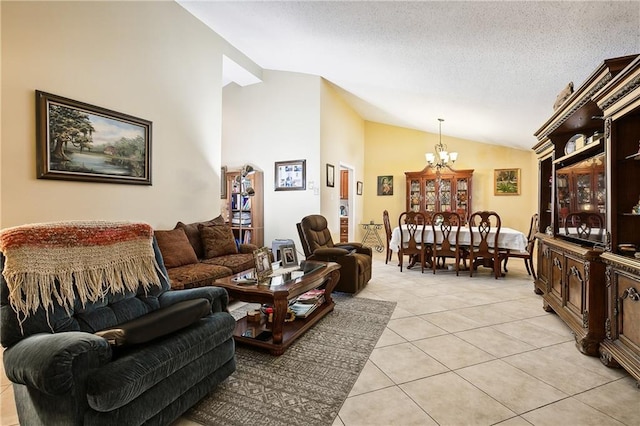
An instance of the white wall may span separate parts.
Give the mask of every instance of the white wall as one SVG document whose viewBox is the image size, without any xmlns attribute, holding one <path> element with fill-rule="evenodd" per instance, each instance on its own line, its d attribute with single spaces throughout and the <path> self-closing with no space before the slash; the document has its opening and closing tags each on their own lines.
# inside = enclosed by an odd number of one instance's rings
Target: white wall
<svg viewBox="0 0 640 426">
<path fill-rule="evenodd" d="M 78 219 L 143 220 L 160 229 L 173 228 L 176 222 L 211 219 L 220 212 L 219 185 L 221 131 L 221 56 L 226 42 L 174 2 L 1 2 L 2 74 L 0 193 L 0 226 L 5 227 L 32 222 Z M 152 148 L 152 186 L 75 182 L 36 179 L 35 126 L 35 93 L 36 89 L 153 121 Z"/>
<path fill-rule="evenodd" d="M 233 84 L 226 86 L 223 91 L 222 158 L 230 170 L 237 169 L 247 163 L 264 172 L 264 245 L 270 247 L 273 239 L 294 239 L 297 249 L 301 249 L 295 225 L 306 215 L 318 213 L 320 209 L 320 197 L 310 186 L 311 181 L 315 185 L 320 185 L 320 77 L 295 73 L 264 70 L 262 74 L 263 82 L 243 87 Z M 306 160 L 307 189 L 296 191 L 274 191 L 274 173 L 275 161 Z"/>
</svg>

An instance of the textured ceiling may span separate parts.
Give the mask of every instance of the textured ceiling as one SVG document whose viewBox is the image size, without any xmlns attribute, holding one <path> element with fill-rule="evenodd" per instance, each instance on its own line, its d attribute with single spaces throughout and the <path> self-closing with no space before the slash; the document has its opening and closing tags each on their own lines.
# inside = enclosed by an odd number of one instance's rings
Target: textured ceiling
<svg viewBox="0 0 640 426">
<path fill-rule="evenodd" d="M 261 2 L 177 1 L 184 7 L 262 68 L 318 75 L 333 83 L 365 120 L 438 133 L 438 118 L 444 118 L 442 134 L 488 143 L 530 149 L 535 143 L 534 132 L 551 116 L 556 95 L 572 80 L 577 88 L 606 58 L 640 53 L 640 2 L 602 1 L 579 2 L 427 1 L 409 2 L 339 1 Z"/>
</svg>

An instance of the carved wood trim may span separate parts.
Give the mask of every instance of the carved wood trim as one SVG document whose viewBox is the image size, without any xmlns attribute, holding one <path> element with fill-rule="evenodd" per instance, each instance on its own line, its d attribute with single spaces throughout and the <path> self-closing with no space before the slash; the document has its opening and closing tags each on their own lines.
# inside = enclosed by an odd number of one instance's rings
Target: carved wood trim
<svg viewBox="0 0 640 426">
<path fill-rule="evenodd" d="M 612 79 L 612 75 L 609 71 L 603 78 L 596 83 L 590 90 L 582 95 L 578 102 L 574 103 L 571 108 L 566 110 L 562 115 L 542 133 L 537 136 L 539 141 L 547 138 L 554 131 L 558 128 L 578 110 L 592 99 L 593 95 L 608 83 Z"/>
<path fill-rule="evenodd" d="M 631 80 L 616 92 L 611 95 L 611 96 L 601 103 L 601 109 L 605 110 L 620 99 L 627 95 L 631 91 L 635 90 L 636 87 L 640 86 L 640 75 Z"/>
</svg>

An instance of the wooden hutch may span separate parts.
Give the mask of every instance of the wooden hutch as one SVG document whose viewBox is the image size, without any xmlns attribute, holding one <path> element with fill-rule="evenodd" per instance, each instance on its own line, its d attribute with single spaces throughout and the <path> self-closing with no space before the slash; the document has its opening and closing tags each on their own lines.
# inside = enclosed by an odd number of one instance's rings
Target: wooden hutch
<svg viewBox="0 0 640 426">
<path fill-rule="evenodd" d="M 640 54 L 605 60 L 575 92 L 555 111 L 551 117 L 535 134 L 539 142 L 533 147 L 539 158 L 539 202 L 540 232 L 536 235 L 538 242 L 538 276 L 534 290 L 543 297 L 545 309 L 555 311 L 574 332 L 578 349 L 587 355 L 598 356 L 608 366 L 622 365 L 635 379 L 640 380 L 640 185 L 640 116 Z M 569 212 L 591 212 L 604 218 L 605 229 L 597 229 L 587 238 L 565 233 L 564 219 Z"/>
<path fill-rule="evenodd" d="M 472 211 L 472 180 L 473 170 L 456 170 L 446 167 L 439 171 L 429 166 L 421 171 L 405 172 L 406 178 L 406 211 L 426 212 L 449 211 L 458 212 L 466 223 Z"/>
</svg>

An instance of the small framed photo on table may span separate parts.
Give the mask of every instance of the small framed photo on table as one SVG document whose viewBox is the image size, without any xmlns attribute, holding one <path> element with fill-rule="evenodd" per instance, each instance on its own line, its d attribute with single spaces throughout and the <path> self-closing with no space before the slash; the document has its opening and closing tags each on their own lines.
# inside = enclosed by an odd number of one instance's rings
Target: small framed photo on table
<svg viewBox="0 0 640 426">
<path fill-rule="evenodd" d="M 255 262 L 256 276 L 257 281 L 260 282 L 265 281 L 267 277 L 271 276 L 272 270 L 272 265 L 269 253 L 268 248 L 265 247 L 258 249 L 253 252 Z"/>
<path fill-rule="evenodd" d="M 296 249 L 294 244 L 286 244 L 279 247 L 280 253 L 280 258 L 282 262 L 282 268 L 296 267 L 298 266 L 298 262 Z"/>
</svg>

